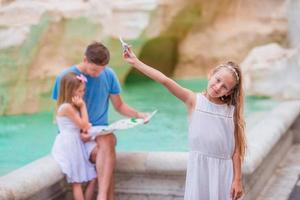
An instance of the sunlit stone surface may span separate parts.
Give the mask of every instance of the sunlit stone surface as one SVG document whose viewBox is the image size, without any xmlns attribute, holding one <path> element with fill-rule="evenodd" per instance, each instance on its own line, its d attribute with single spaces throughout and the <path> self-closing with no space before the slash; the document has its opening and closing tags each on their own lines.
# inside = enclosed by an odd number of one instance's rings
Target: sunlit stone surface
<svg viewBox="0 0 300 200">
<path fill-rule="evenodd" d="M 126 38 L 137 38 L 148 24 L 150 19 L 150 13 L 157 7 L 157 0 L 117 0 L 113 1 L 103 0 L 92 0 L 88 1 L 76 0 L 68 0 L 64 1 L 52 0 L 45 1 L 41 0 L 21 1 L 16 0 L 2 5 L 0 3 L 0 49 L 6 48 L 12 46 L 17 46 L 22 44 L 26 38 L 28 31 L 23 31 L 28 29 L 33 25 L 38 24 L 43 14 L 47 13 L 51 16 L 51 20 L 55 21 L 63 19 L 85 17 L 96 23 L 103 26 L 105 34 L 113 36 L 122 36 Z M 8 34 L 12 31 L 16 34 Z"/>
<path fill-rule="evenodd" d="M 254 95 L 271 96 L 280 99 L 300 99 L 300 81 L 299 77 L 300 73 L 300 54 L 298 49 L 286 49 L 281 47 L 276 43 L 266 45 L 257 47 L 252 50 L 251 51 L 241 65 L 243 69 L 245 77 L 246 92 L 249 94 Z"/>
</svg>

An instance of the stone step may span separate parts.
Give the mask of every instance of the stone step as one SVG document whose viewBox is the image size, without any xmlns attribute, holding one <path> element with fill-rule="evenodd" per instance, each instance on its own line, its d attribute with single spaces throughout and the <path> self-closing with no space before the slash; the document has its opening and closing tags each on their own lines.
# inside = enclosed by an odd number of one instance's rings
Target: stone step
<svg viewBox="0 0 300 200">
<path fill-rule="evenodd" d="M 288 200 L 296 200 L 300 198 L 300 176 L 298 180 L 298 181 L 294 188 L 293 189 L 292 193 L 290 194 L 292 195 L 290 195 Z"/>
<path fill-rule="evenodd" d="M 290 149 L 286 156 L 284 158 L 278 165 L 274 173 L 260 194 L 256 200 L 293 200 L 300 199 L 300 184 L 299 180 L 300 170 L 300 144 L 294 144 Z"/>
</svg>

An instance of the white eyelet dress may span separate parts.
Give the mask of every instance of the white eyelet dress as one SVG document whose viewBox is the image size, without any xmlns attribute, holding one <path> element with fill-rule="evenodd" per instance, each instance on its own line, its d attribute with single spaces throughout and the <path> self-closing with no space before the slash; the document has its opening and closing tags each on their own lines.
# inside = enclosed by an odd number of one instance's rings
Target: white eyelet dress
<svg viewBox="0 0 300 200">
<path fill-rule="evenodd" d="M 189 145 L 190 149 L 189 154 L 187 169 L 186 184 L 184 200 L 231 200 L 230 195 L 230 190 L 233 178 L 233 168 L 232 157 L 234 149 L 234 124 L 233 120 L 234 106 L 215 104 L 209 101 L 204 95 L 199 93 L 197 95 L 197 99 L 195 109 L 189 121 Z"/>
<path fill-rule="evenodd" d="M 80 138 L 80 130 L 77 126 L 72 120 L 67 117 L 61 117 L 56 117 L 57 122 L 60 132 L 56 137 L 52 150 L 52 154 L 53 158 L 57 161 L 62 171 L 66 176 L 68 183 L 80 183 L 89 181 L 93 179 L 97 176 L 95 166 L 89 162 L 88 154 L 87 153 L 83 142 Z M 60 109 L 66 104 L 63 104 L 58 108 Z"/>
</svg>

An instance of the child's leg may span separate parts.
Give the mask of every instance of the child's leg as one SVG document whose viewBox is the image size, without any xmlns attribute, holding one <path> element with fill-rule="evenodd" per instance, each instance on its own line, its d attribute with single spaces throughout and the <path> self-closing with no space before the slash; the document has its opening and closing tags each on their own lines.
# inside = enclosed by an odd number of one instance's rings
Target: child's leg
<svg viewBox="0 0 300 200">
<path fill-rule="evenodd" d="M 114 176 L 113 178 L 112 176 L 111 181 L 108 193 L 108 200 L 114 200 L 115 199 L 114 196 Z"/>
<path fill-rule="evenodd" d="M 84 200 L 84 198 L 82 188 L 80 183 L 73 183 L 72 186 L 73 190 L 73 194 L 74 200 Z"/>
<path fill-rule="evenodd" d="M 85 200 L 92 200 L 94 192 L 94 191 L 96 184 L 97 179 L 96 178 L 88 182 L 84 195 L 85 196 Z"/>
</svg>

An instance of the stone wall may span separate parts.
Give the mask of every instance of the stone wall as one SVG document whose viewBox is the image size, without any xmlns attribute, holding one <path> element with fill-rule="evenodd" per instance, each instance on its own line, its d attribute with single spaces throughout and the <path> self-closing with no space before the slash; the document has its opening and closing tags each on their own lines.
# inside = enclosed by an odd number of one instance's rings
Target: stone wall
<svg viewBox="0 0 300 200">
<path fill-rule="evenodd" d="M 300 53 L 299 49 L 286 49 L 275 43 L 256 47 L 250 51 L 246 58 L 241 64 L 242 69 L 244 76 L 245 86 L 246 86 L 245 90 L 248 95 L 265 96 L 283 100 L 284 99 L 300 99 L 300 82 L 299 78 L 300 70 Z"/>
<path fill-rule="evenodd" d="M 286 5 L 286 0 L 265 0 L 262 7 L 260 1 L 220 0 L 209 1 L 201 0 L 194 0 L 188 1 L 176 0 L 176 5 L 173 0 L 158 0 L 128 1 L 122 0 L 112 1 L 104 0 L 74 1 L 68 0 L 63 2 L 55 0 L 46 1 L 35 0 L 33 1 L 6 1 L 0 8 L 0 72 L 5 75 L 0 80 L 0 100 L 1 106 L 0 115 L 8 114 L 32 113 L 46 110 L 45 106 L 51 104 L 50 97 L 52 82 L 55 75 L 64 68 L 81 60 L 84 48 L 91 40 L 100 40 L 109 44 L 114 43 L 109 47 L 114 51 L 119 48 L 119 43 L 111 42 L 112 38 L 120 35 L 126 38 L 134 38 L 138 37 L 137 42 L 132 41 L 136 50 L 142 46 L 141 56 L 148 64 L 152 64 L 168 75 L 180 78 L 205 76 L 210 68 L 217 64 L 226 60 L 233 60 L 240 62 L 243 58 L 254 46 L 275 41 L 285 45 L 287 32 L 287 22 L 284 12 Z M 128 66 L 119 70 L 118 66 L 125 65 L 121 61 L 120 54 L 115 54 L 114 58 L 118 57 L 117 62 L 111 63 L 119 74 L 122 82 L 127 74 L 130 67 Z M 291 19 L 295 19 L 296 16 L 291 9 Z M 64 51 L 65 46 L 72 51 Z M 28 101 L 30 105 L 24 106 Z M 161 59 L 156 58 L 159 54 Z M 154 53 L 157 49 L 161 51 Z"/>
<path fill-rule="evenodd" d="M 287 0 L 266 0 L 268 1 L 238 0 L 231 1 L 225 0 L 214 0 L 210 1 L 200 0 L 189 0 L 191 1 L 176 0 L 176 4 L 169 0 L 161 0 L 153 14 L 150 24 L 146 29 L 144 35 L 151 38 L 148 42 L 153 42 L 162 49 L 161 56 L 169 57 L 169 52 L 176 52 L 175 66 L 167 67 L 165 63 L 158 60 L 156 55 L 151 58 L 151 52 L 147 52 L 149 59 L 145 59 L 148 63 L 171 76 L 178 78 L 202 77 L 207 75 L 209 70 L 218 64 L 230 60 L 240 63 L 252 48 L 256 46 L 275 42 L 287 46 L 288 24 L 286 15 L 287 11 Z M 175 37 L 176 41 L 174 44 L 165 49 L 156 39 L 166 38 L 166 34 Z M 184 16 L 184 11 L 189 9 L 189 16 Z M 201 14 L 193 14 L 195 10 Z M 173 64 L 173 59 L 168 64 Z M 185 27 L 186 23 L 190 26 Z M 186 30 L 182 33 L 181 29 Z M 150 58 L 153 62 L 149 63 Z M 142 60 L 145 57 L 141 56 Z"/>
<path fill-rule="evenodd" d="M 210 24 L 197 23 L 184 40 L 179 45 L 179 61 L 175 71 L 175 77 L 187 77 L 206 76 L 210 69 L 221 63 L 230 60 L 240 63 L 252 48 L 258 45 L 267 44 L 271 42 L 276 42 L 283 45 L 287 44 L 287 19 L 285 14 L 286 10 L 286 0 L 268 0 L 264 1 L 242 0 L 235 0 L 223 5 L 218 2 L 215 6 L 213 3 L 205 11 L 209 13 L 213 12 L 213 5 L 220 9 Z"/>
<path fill-rule="evenodd" d="M 125 38 L 131 38 L 139 36 L 148 22 L 151 11 L 156 8 L 156 0 L 131 1 L 117 0 L 119 1 L 95 0 L 86 1 L 78 0 L 68 0 L 63 2 L 55 0 L 44 1 L 42 0 L 34 0 L 32 1 L 1 1 L 0 12 L 0 73 L 5 75 L 0 78 L 0 115 L 31 113 L 48 110 L 52 110 L 54 107 L 50 97 L 52 87 L 55 76 L 65 68 L 71 65 L 76 64 L 82 60 L 85 47 L 91 42 L 96 40 L 101 41 L 107 45 L 113 52 L 116 48 L 111 43 L 111 37 L 123 36 Z M 126 70 L 122 70 L 120 77 L 125 76 Z M 121 50 L 119 42 L 117 48 Z M 122 59 L 119 52 L 118 56 Z"/>
</svg>

